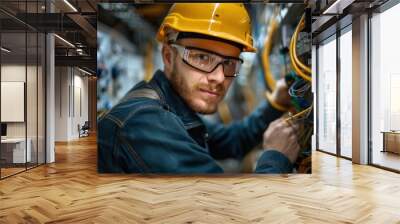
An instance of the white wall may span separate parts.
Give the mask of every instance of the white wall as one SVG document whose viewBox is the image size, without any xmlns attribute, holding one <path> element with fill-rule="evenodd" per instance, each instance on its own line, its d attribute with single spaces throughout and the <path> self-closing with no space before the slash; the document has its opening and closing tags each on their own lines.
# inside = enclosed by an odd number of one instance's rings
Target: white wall
<svg viewBox="0 0 400 224">
<path fill-rule="evenodd" d="M 68 74 L 69 69 L 66 67 L 56 67 L 55 70 L 55 141 L 68 141 L 68 115 L 69 117 L 68 110 L 68 102 L 69 98 L 68 94 L 69 78 Z"/>
<path fill-rule="evenodd" d="M 71 123 L 71 129 L 72 127 L 70 134 L 73 138 L 77 138 L 79 137 L 78 128 L 78 123 L 81 127 L 88 119 L 88 78 L 86 77 L 80 76 L 84 73 L 82 73 L 78 70 L 74 70 L 75 75 L 74 76 L 74 80 L 73 84 L 74 88 L 74 93 L 73 91 L 74 96 L 70 96 L 74 99 L 73 103 L 71 101 L 71 106 L 73 105 L 73 108 L 71 108 L 72 113 L 71 116 L 72 116 Z M 78 75 L 75 73 L 79 71 Z"/>
<path fill-rule="evenodd" d="M 36 86 L 36 80 L 31 80 L 30 74 L 36 74 L 36 67 L 32 66 L 27 66 L 27 68 L 23 65 L 19 65 L 13 64 L 15 65 L 1 65 L 1 81 L 11 81 L 26 82 L 25 77 L 27 70 L 28 74 L 29 82 L 30 86 Z M 7 122 L 7 137 L 25 137 L 25 122 Z M 36 111 L 36 88 L 27 88 L 27 103 L 29 104 L 30 108 L 29 112 Z M 36 113 L 27 113 L 27 118 L 29 123 L 28 128 L 35 126 L 34 128 L 36 131 L 36 121 L 37 117 Z M 1 110 L 7 110 L 7 108 L 1 108 Z M 35 125 L 30 123 L 34 121 Z M 30 133 L 28 129 L 28 138 Z M 34 102 L 34 104 L 30 103 Z"/>
<path fill-rule="evenodd" d="M 83 125 L 85 121 L 88 121 L 88 78 L 81 72 L 78 69 L 70 67 L 56 67 L 56 78 L 55 109 L 55 116 L 56 124 L 55 141 L 67 141 L 79 138 L 78 131 L 78 124 Z M 80 106 L 82 107 L 80 112 Z"/>
<path fill-rule="evenodd" d="M 2 102 L 1 106 L 2 115 L 9 114 L 13 114 L 13 115 L 17 114 L 19 115 L 17 120 L 21 122 L 5 122 L 8 124 L 8 128 L 11 134 L 16 135 L 22 135 L 20 137 L 25 136 L 25 129 L 19 130 L 19 124 L 24 123 L 24 95 L 24 86 L 18 91 L 23 91 L 18 93 L 22 101 L 22 107 L 23 108 L 17 107 L 12 109 L 17 109 L 21 111 L 14 112 L 10 111 L 10 107 L 7 108 L 7 104 L 4 102 Z M 23 83 L 25 86 L 25 81 L 26 67 L 21 65 L 2 65 L 1 73 L 2 77 L 1 76 L 2 87 L 5 88 L 6 81 L 11 83 L 14 82 Z M 8 95 L 2 95 L 1 98 L 6 101 L 12 99 Z M 7 94 L 4 89 L 2 89 L 2 94 Z M 32 68 L 33 67 L 28 67 L 28 73 Z M 5 121 L 4 116 L 0 120 Z M 12 100 L 11 101 L 8 103 L 12 103 Z M 18 102 L 19 105 L 21 102 Z M 12 121 L 16 121 L 15 119 Z M 35 107 L 36 109 L 36 104 Z"/>
</svg>

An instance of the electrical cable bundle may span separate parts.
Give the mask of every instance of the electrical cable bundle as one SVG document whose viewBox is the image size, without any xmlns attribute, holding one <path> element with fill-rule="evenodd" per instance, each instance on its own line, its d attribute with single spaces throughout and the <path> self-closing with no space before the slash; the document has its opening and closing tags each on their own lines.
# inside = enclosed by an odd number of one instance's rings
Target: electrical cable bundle
<svg viewBox="0 0 400 224">
<path fill-rule="evenodd" d="M 299 173 L 311 173 L 311 137 L 313 133 L 313 120 L 311 115 L 313 114 L 313 104 L 311 106 L 294 115 L 288 117 L 285 121 L 291 124 L 300 124 L 297 134 L 298 143 L 301 149 L 299 152 L 298 157 L 295 163 L 295 167 L 296 167 Z"/>
<path fill-rule="evenodd" d="M 305 25 L 305 16 L 303 15 L 299 23 L 296 28 L 294 33 L 291 39 L 289 50 L 290 58 L 292 65 L 292 66 L 296 73 L 298 75 L 305 80 L 309 82 L 311 82 L 311 68 L 301 62 L 298 58 L 296 50 L 297 44 L 298 35 L 301 30 L 304 29 Z"/>
<path fill-rule="evenodd" d="M 312 104 L 311 100 L 312 100 L 310 88 L 311 88 L 311 84 L 308 82 L 302 79 L 298 78 L 298 79 L 294 81 L 292 85 L 290 87 L 288 92 L 291 97 L 291 101 L 297 111 L 301 111 L 308 107 Z"/>
<path fill-rule="evenodd" d="M 299 98 L 300 97 L 304 97 L 308 90 L 310 89 L 311 85 L 303 80 L 301 79 L 299 79 L 294 82 L 289 89 L 289 95 L 293 97 Z"/>
</svg>

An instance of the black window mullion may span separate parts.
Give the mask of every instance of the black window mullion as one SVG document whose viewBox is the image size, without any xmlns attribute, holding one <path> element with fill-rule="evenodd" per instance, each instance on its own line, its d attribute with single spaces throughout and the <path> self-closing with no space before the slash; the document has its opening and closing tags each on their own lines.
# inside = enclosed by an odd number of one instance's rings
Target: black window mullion
<svg viewBox="0 0 400 224">
<path fill-rule="evenodd" d="M 25 24 L 25 78 L 24 99 L 24 112 L 25 130 L 25 170 L 27 170 L 27 151 L 28 147 L 27 136 L 27 95 L 27 78 L 28 54 L 28 27 L 26 23 Z M 27 0 L 25 2 L 25 21 L 27 21 Z"/>
<path fill-rule="evenodd" d="M 315 118 L 316 124 L 316 131 L 315 129 L 316 137 L 316 148 L 318 151 L 319 147 L 319 118 L 318 120 L 319 114 L 319 95 L 318 97 L 319 91 L 319 52 L 319 44 L 317 44 L 316 47 L 316 57 L 315 61 L 316 65 L 315 72 L 316 72 L 315 76 L 316 90 L 315 94 L 316 98 L 316 104 L 314 107 L 316 111 L 316 120 Z"/>
<path fill-rule="evenodd" d="M 368 144 L 368 154 L 367 156 L 368 164 L 373 164 L 373 160 L 372 135 L 372 90 L 372 82 L 371 84 L 372 78 L 372 66 L 371 62 L 372 50 L 372 42 L 371 40 L 372 36 L 371 21 L 372 17 L 372 13 L 370 12 L 368 13 L 367 28 L 367 44 L 368 48 L 367 57 L 367 67 L 368 65 L 367 74 L 367 83 L 368 87 L 367 104 L 368 111 L 367 112 L 367 117 L 368 121 L 367 128 L 368 138 L 367 136 Z"/>
<path fill-rule="evenodd" d="M 341 157 L 341 113 L 340 115 L 341 109 L 340 105 L 341 101 L 341 92 L 340 86 L 341 78 L 341 74 L 340 53 L 340 37 L 341 33 L 338 27 L 336 34 L 336 152 L 337 156 Z"/>
<path fill-rule="evenodd" d="M 39 63 L 39 32 L 36 32 L 36 55 L 37 59 L 36 64 L 36 166 L 40 165 L 39 164 L 39 120 L 39 76 L 39 69 L 38 71 Z M 36 11 L 38 15 L 39 13 L 39 9 L 38 4 L 39 6 L 39 1 L 37 0 L 36 3 Z"/>
</svg>

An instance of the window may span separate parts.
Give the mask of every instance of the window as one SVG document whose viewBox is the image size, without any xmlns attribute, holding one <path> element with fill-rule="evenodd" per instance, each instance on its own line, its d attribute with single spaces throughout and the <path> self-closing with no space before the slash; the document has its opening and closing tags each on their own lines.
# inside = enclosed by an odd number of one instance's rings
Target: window
<svg viewBox="0 0 400 224">
<path fill-rule="evenodd" d="M 352 158 L 352 36 L 351 25 L 348 31 L 343 33 L 340 37 L 340 155 L 345 157 Z"/>
<path fill-rule="evenodd" d="M 318 47 L 318 84 L 318 132 L 318 149 L 324 151 L 336 154 L 336 83 L 336 40 L 334 35 L 332 38 Z"/>
<path fill-rule="evenodd" d="M 379 14 L 375 14 L 371 19 L 371 97 L 370 101 L 371 105 L 371 122 L 372 158 L 372 164 L 382 166 L 393 169 L 400 170 L 400 133 L 396 134 L 396 131 L 400 131 L 400 101 L 398 96 L 400 95 L 400 67 L 398 53 L 400 50 L 400 34 L 399 30 L 393 27 L 398 27 L 398 21 L 400 21 L 400 4 L 399 4 Z"/>
</svg>

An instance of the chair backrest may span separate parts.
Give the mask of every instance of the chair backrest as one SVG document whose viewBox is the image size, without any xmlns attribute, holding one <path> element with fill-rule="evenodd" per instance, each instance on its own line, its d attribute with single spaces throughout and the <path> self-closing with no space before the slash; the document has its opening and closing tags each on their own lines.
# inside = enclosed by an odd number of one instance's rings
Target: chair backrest
<svg viewBox="0 0 400 224">
<path fill-rule="evenodd" d="M 90 125 L 89 121 L 85 121 L 84 126 L 83 124 L 82 129 L 89 129 L 90 127 Z"/>
</svg>

